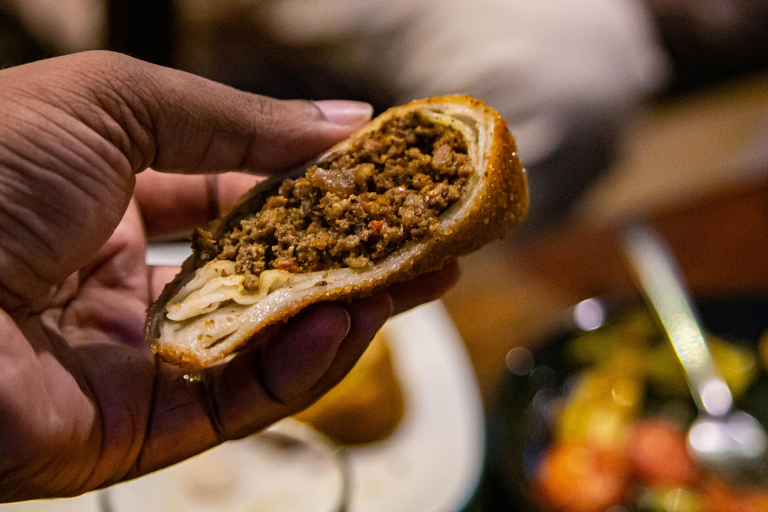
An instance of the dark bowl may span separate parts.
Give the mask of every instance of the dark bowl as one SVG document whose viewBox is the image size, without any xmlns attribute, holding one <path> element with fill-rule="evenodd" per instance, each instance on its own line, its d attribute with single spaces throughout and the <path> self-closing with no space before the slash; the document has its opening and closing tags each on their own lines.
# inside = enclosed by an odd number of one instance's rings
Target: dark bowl
<svg viewBox="0 0 768 512">
<path fill-rule="evenodd" d="M 514 512 L 546 512 L 534 499 L 532 486 L 534 467 L 551 440 L 550 425 L 546 417 L 546 408 L 540 405 L 553 397 L 562 395 L 567 378 L 584 368 L 563 358 L 563 350 L 566 343 L 584 330 L 577 327 L 578 322 L 571 322 L 570 326 L 532 346 L 539 347 L 526 354 L 520 348 L 500 383 L 497 396 L 488 419 L 487 459 L 482 491 L 483 510 Z M 762 333 L 768 330 L 768 296 L 737 296 L 701 299 L 696 302 L 705 331 L 732 343 L 746 344 L 755 348 Z M 736 402 L 737 407 L 747 411 L 768 427 L 768 376 L 761 367 L 758 377 Z M 624 302 L 621 307 L 602 308 L 606 313 L 603 323 L 608 324 L 624 312 L 643 307 L 638 301 Z M 615 301 L 602 301 L 597 304 L 615 304 Z M 577 309 L 573 307 L 569 312 L 571 319 Z M 691 400 L 691 413 L 696 414 Z"/>
</svg>

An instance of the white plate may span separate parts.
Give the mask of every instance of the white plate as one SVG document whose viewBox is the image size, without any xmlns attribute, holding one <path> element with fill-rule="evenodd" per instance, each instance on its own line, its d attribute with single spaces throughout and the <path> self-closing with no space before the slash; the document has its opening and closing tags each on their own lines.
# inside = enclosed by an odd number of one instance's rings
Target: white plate
<svg viewBox="0 0 768 512">
<path fill-rule="evenodd" d="M 176 266 L 181 265 L 186 258 L 192 254 L 191 249 L 191 242 L 172 242 L 168 243 L 158 243 L 148 244 L 145 258 L 147 265 L 163 265 Z"/>
<path fill-rule="evenodd" d="M 439 301 L 420 307 L 392 319 L 385 326 L 386 338 L 391 347 L 393 361 L 405 395 L 405 416 L 395 433 L 388 440 L 352 450 L 353 486 L 351 510 L 363 512 L 456 511 L 464 506 L 478 484 L 482 469 L 484 445 L 484 418 L 479 388 L 462 340 L 455 329 L 447 312 Z"/>
</svg>

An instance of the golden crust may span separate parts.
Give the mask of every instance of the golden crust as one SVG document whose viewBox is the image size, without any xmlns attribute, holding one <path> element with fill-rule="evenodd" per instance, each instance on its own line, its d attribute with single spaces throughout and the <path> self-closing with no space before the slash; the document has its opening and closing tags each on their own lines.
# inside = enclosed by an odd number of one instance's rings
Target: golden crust
<svg viewBox="0 0 768 512">
<path fill-rule="evenodd" d="M 477 249 L 489 241 L 502 237 L 513 227 L 523 220 L 528 207 L 528 192 L 525 172 L 517 157 L 515 141 L 509 131 L 505 120 L 494 110 L 479 100 L 463 95 L 453 95 L 419 100 L 387 110 L 348 139 L 352 140 L 376 128 L 386 119 L 425 107 L 439 107 L 464 110 L 483 122 L 482 128 L 489 136 L 485 153 L 479 156 L 485 162 L 484 174 L 480 179 L 477 192 L 469 204 L 463 205 L 461 212 L 437 234 L 416 242 L 418 248 L 413 257 L 398 263 L 392 271 L 370 277 L 364 272 L 352 282 L 339 286 L 331 286 L 280 304 L 279 309 L 260 319 L 256 327 L 238 335 L 240 339 L 226 353 L 213 355 L 202 350 L 191 350 L 168 339 L 161 340 L 161 328 L 166 321 L 165 306 L 194 271 L 193 256 L 185 262 L 179 275 L 167 285 L 160 297 L 149 309 L 146 333 L 154 351 L 165 360 L 192 370 L 203 368 L 222 361 L 226 356 L 247 344 L 254 344 L 265 337 L 269 328 L 280 324 L 311 304 L 323 301 L 347 300 L 371 294 L 392 284 L 410 279 L 422 273 L 440 268 L 447 262 Z M 262 185 L 244 196 L 233 212 L 211 225 L 215 234 L 231 224 L 233 219 L 252 209 L 249 205 L 264 190 Z M 332 148 L 326 155 L 343 150 L 348 140 Z"/>
</svg>

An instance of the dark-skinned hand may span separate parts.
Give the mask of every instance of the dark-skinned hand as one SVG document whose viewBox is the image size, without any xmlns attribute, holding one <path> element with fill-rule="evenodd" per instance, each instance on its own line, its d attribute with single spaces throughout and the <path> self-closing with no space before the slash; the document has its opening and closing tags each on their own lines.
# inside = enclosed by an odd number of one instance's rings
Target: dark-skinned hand
<svg viewBox="0 0 768 512">
<path fill-rule="evenodd" d="M 245 170 L 252 174 L 273 174 L 306 160 L 345 137 L 370 116 L 370 106 L 349 102 L 279 101 L 242 92 L 198 77 L 108 52 L 91 52 L 52 59 L 0 71 L 0 434 L 0 502 L 79 494 L 164 467 L 231 439 L 248 435 L 309 405 L 345 375 L 389 316 L 440 296 L 457 278 L 456 264 L 349 304 L 324 303 L 298 314 L 264 344 L 215 369 L 204 382 L 186 382 L 178 369 L 155 358 L 142 333 L 147 306 L 177 269 L 146 267 L 146 236 L 165 237 L 186 232 L 209 219 L 255 182 L 253 176 L 220 173 L 225 170 Z"/>
</svg>

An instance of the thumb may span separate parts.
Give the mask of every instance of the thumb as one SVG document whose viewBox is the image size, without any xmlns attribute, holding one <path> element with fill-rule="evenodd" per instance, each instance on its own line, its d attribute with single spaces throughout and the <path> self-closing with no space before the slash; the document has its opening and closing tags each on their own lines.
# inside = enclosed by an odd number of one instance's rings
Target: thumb
<svg viewBox="0 0 768 512">
<path fill-rule="evenodd" d="M 219 172 L 223 170 L 243 170 L 263 174 L 268 174 L 283 170 L 306 161 L 350 134 L 354 129 L 369 120 L 372 114 L 372 107 L 365 103 L 338 100 L 320 101 L 291 100 L 282 101 L 262 96 L 240 92 L 212 82 L 196 85 L 198 78 L 165 69 L 158 77 L 157 90 L 153 95 L 166 107 L 158 109 L 153 122 L 155 142 L 140 149 L 152 168 L 158 171 L 192 173 Z M 182 108 L 175 108 L 171 101 L 180 86 L 189 93 Z M 194 109 L 198 117 L 191 123 L 188 118 L 190 109 Z"/>
<path fill-rule="evenodd" d="M 105 243 L 120 221 L 133 192 L 136 174 L 151 165 L 157 170 L 190 173 L 245 169 L 268 174 L 305 161 L 346 136 L 371 116 L 371 106 L 354 102 L 282 101 L 247 93 L 186 73 L 109 52 L 89 52 L 37 62 L 0 71 L 0 112 L 0 229 L 0 306 L 14 307 L 43 294 L 81 266 Z"/>
<path fill-rule="evenodd" d="M 134 173 L 151 166 L 156 170 L 192 173 L 228 170 L 247 170 L 259 173 L 272 173 L 305 161 L 351 133 L 353 129 L 370 119 L 372 107 L 365 103 L 346 101 L 279 100 L 245 92 L 181 71 L 155 65 L 112 52 L 87 52 L 48 61 L 49 87 L 70 88 L 76 94 L 80 89 L 118 125 L 109 131 L 109 122 L 100 127 L 96 122 L 91 127 L 117 146 L 129 158 Z"/>
</svg>

